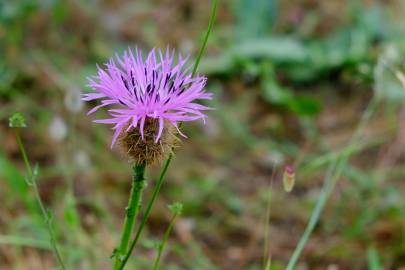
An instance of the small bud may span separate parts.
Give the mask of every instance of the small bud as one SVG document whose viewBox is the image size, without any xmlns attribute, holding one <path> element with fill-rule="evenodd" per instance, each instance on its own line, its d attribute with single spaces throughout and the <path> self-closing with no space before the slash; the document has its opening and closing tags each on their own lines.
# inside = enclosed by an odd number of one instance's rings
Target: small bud
<svg viewBox="0 0 405 270">
<path fill-rule="evenodd" d="M 181 215 L 183 208 L 183 207 L 182 203 L 176 202 L 170 205 L 168 205 L 169 210 L 174 214 L 177 215 Z"/>
<path fill-rule="evenodd" d="M 14 128 L 24 128 L 26 127 L 25 118 L 21 113 L 17 112 L 16 111 L 9 119 L 9 127 Z"/>
<path fill-rule="evenodd" d="M 283 183 L 285 191 L 288 192 L 292 191 L 293 188 L 295 183 L 295 172 L 293 167 L 291 166 L 286 166 L 284 170 L 283 177 Z"/>
</svg>

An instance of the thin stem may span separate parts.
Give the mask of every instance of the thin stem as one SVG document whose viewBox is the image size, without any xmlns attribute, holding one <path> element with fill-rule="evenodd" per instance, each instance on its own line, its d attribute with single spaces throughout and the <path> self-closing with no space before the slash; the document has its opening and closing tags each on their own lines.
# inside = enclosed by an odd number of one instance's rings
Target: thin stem
<svg viewBox="0 0 405 270">
<path fill-rule="evenodd" d="M 138 241 L 146 223 L 148 219 L 152 208 L 156 198 L 159 192 L 166 175 L 169 166 L 173 157 L 174 156 L 170 153 L 166 161 L 165 162 L 158 181 L 156 185 L 151 198 L 148 203 L 147 208 L 139 226 L 134 239 L 131 244 L 127 254 L 122 262 L 121 266 L 120 266 L 119 270 L 122 270 L 127 262 L 132 253 L 135 246 Z M 210 17 L 207 30 L 201 47 L 198 55 L 194 64 L 192 75 L 194 76 L 197 70 L 202 56 L 206 48 L 207 43 L 212 29 L 215 21 L 218 2 L 218 0 L 213 0 L 212 5 Z"/>
<path fill-rule="evenodd" d="M 331 163 L 329 167 L 326 175 L 324 180 L 324 184 L 321 191 L 318 199 L 307 226 L 296 247 L 287 265 L 286 270 L 293 270 L 311 234 L 319 220 L 320 216 L 325 205 L 328 199 L 339 179 L 344 169 L 347 164 L 350 154 L 343 154 Z M 373 98 L 367 108 L 363 115 L 361 120 L 350 140 L 348 145 L 359 143 L 358 141 L 363 133 L 365 127 L 368 123 L 377 108 L 378 102 L 377 98 Z"/>
<path fill-rule="evenodd" d="M 158 181 L 154 190 L 151 198 L 148 204 L 143 217 L 137 231 L 134 239 L 131 244 L 127 254 L 123 260 L 121 266 L 117 269 L 122 270 L 127 262 L 135 246 L 139 239 L 145 225 L 147 221 L 154 203 L 162 185 L 164 179 L 167 171 L 172 159 L 172 154 L 170 154 L 165 164 Z"/>
<path fill-rule="evenodd" d="M 176 219 L 178 215 L 176 212 L 171 219 L 168 227 L 163 237 L 162 241 L 159 246 L 157 257 L 155 260 L 153 267 L 153 270 L 157 270 L 159 266 L 161 256 L 168 239 L 171 232 Z"/>
<path fill-rule="evenodd" d="M 20 136 L 19 130 L 16 128 L 16 138 L 19 148 L 24 160 L 25 165 L 29 175 L 28 174 L 29 179 L 28 183 L 33 187 L 35 197 L 38 204 L 40 208 L 50 238 L 50 242 L 55 256 L 61 268 L 64 270 L 66 269 L 59 251 L 56 240 L 52 225 L 51 219 L 41 199 L 40 195 L 36 181 L 38 174 L 38 166 L 35 166 L 33 171 Z"/>
<path fill-rule="evenodd" d="M 58 261 L 62 269 L 66 269 L 65 268 L 61 255 L 57 246 L 57 242 L 56 241 L 55 236 L 52 225 L 52 220 L 44 206 L 40 196 L 36 181 L 36 176 L 31 177 L 31 182 L 34 190 L 35 196 L 39 205 L 47 227 L 50 238 L 51 244 Z"/>
<path fill-rule="evenodd" d="M 272 173 L 268 187 L 268 194 L 266 211 L 265 222 L 265 241 L 264 246 L 263 263 L 264 269 L 267 269 L 267 266 L 270 260 L 270 256 L 269 252 L 270 246 L 269 240 L 270 242 L 269 235 L 270 216 L 271 214 L 271 194 L 272 186 L 276 171 L 276 164 L 275 166 L 274 164 Z"/>
<path fill-rule="evenodd" d="M 120 244 L 116 251 L 115 256 L 115 260 L 114 269 L 119 269 L 122 260 L 126 254 L 130 238 L 132 232 L 136 217 L 139 212 L 141 206 L 142 192 L 145 186 L 145 177 L 144 179 L 145 165 L 143 164 L 141 165 L 134 165 L 133 170 L 133 177 L 131 190 L 128 205 L 125 210 L 126 213 L 124 223 Z"/>
<path fill-rule="evenodd" d="M 204 39 L 199 51 L 197 58 L 196 58 L 192 72 L 192 76 L 195 76 L 196 73 L 201 59 L 204 52 L 206 48 L 209 37 L 215 21 L 217 10 L 218 0 L 213 0 L 212 3 L 211 12 L 207 29 L 205 34 Z"/>
<path fill-rule="evenodd" d="M 20 132 L 18 128 L 17 127 L 15 131 L 16 135 L 16 140 L 20 150 L 22 156 L 25 164 L 25 166 L 28 172 L 29 178 L 32 178 L 33 174 L 32 168 L 28 159 L 28 157 L 26 153 L 25 149 L 20 136 Z"/>
</svg>

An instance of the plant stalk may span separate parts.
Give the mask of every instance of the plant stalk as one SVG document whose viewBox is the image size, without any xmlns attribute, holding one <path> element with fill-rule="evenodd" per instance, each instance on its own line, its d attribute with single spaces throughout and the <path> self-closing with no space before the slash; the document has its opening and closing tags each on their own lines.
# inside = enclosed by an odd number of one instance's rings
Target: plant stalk
<svg viewBox="0 0 405 270">
<path fill-rule="evenodd" d="M 213 0 L 211 10 L 211 12 L 207 29 L 205 34 L 204 39 L 199 51 L 197 58 L 196 58 L 192 72 L 192 76 L 195 76 L 201 59 L 204 52 L 206 48 L 210 34 L 214 24 L 217 12 L 218 0 Z"/>
<path fill-rule="evenodd" d="M 43 216 L 46 227 L 47 228 L 51 246 L 57 261 L 62 269 L 64 270 L 66 269 L 61 255 L 59 250 L 57 244 L 55 236 L 52 225 L 51 218 L 42 201 L 38 188 L 36 181 L 38 174 L 38 166 L 35 166 L 33 170 L 32 168 L 25 150 L 24 144 L 22 142 L 20 135 L 19 129 L 17 128 L 15 133 L 16 135 L 16 140 L 18 145 L 25 164 L 26 169 L 28 172 L 28 178 L 26 179 L 27 183 L 33 187 L 35 197 L 41 211 L 42 216 Z"/>
<path fill-rule="evenodd" d="M 131 190 L 128 205 L 125 209 L 125 216 L 123 228 L 120 243 L 114 254 L 115 258 L 114 270 L 120 269 L 121 264 L 126 255 L 129 242 L 134 225 L 136 217 L 141 207 L 142 193 L 145 186 L 145 177 L 144 179 L 145 165 L 143 164 L 136 164 L 133 168 L 133 174 Z"/>
<path fill-rule="evenodd" d="M 134 239 L 131 244 L 129 249 L 118 270 L 122 270 L 127 262 L 135 246 L 138 241 L 152 209 L 154 203 L 156 199 L 161 187 L 166 174 L 167 170 L 172 159 L 172 154 L 170 154 L 165 164 L 158 181 L 156 185 L 151 198 L 148 204 L 143 217 L 137 231 Z"/>
<path fill-rule="evenodd" d="M 163 237 L 162 241 L 159 245 L 158 253 L 156 258 L 152 269 L 154 270 L 158 270 L 161 256 L 163 252 L 165 246 L 169 237 L 178 214 L 174 214 L 170 221 L 169 225 Z"/>
</svg>

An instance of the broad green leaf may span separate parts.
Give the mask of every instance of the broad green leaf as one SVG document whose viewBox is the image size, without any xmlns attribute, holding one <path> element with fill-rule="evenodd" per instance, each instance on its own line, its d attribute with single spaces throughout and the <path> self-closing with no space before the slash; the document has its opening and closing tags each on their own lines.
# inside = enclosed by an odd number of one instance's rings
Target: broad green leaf
<svg viewBox="0 0 405 270">
<path fill-rule="evenodd" d="M 275 21 L 277 14 L 277 0 L 237 0 L 234 10 L 237 21 L 236 22 L 236 39 L 241 40 L 252 38 L 256 38 L 265 34 L 271 29 Z"/>
<path fill-rule="evenodd" d="M 277 63 L 281 63 L 296 62 L 303 63 L 307 60 L 309 56 L 309 52 L 302 42 L 297 39 L 290 37 L 270 37 L 264 38 L 253 39 L 242 42 L 238 45 L 235 46 L 232 50 L 235 56 L 241 58 L 250 58 L 264 60 L 269 59 Z"/>
</svg>

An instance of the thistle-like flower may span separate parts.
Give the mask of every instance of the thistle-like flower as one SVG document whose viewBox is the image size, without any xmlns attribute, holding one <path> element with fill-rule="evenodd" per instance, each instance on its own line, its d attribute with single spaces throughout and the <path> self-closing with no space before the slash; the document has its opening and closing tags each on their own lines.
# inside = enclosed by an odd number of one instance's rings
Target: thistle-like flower
<svg viewBox="0 0 405 270">
<path fill-rule="evenodd" d="M 90 110 L 88 115 L 105 106 L 113 106 L 108 112 L 111 118 L 93 121 L 97 123 L 113 124 L 114 133 L 111 145 L 112 148 L 119 137 L 129 155 L 138 163 L 150 164 L 162 158 L 173 146 L 176 131 L 181 135 L 186 137 L 179 129 L 178 122 L 193 121 L 199 119 L 205 120 L 206 115 L 202 112 L 211 108 L 196 103 L 195 101 L 201 99 L 211 99 L 213 94 L 205 92 L 206 78 L 198 75 L 193 77 L 190 71 L 190 66 L 186 65 L 187 59 L 179 55 L 175 64 L 174 50 L 164 52 L 153 49 L 144 60 L 140 50 L 133 51 L 129 49 L 122 55 L 110 59 L 103 68 L 99 67 L 97 76 L 88 79 L 89 85 L 95 92 L 83 94 L 83 100 L 87 101 L 96 100 L 101 100 L 101 104 Z"/>
</svg>

